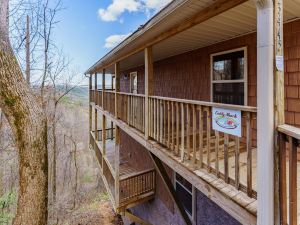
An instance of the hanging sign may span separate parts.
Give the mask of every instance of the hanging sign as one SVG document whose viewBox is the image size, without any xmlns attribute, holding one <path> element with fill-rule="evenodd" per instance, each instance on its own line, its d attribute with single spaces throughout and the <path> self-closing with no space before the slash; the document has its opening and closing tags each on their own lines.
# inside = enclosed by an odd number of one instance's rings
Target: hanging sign
<svg viewBox="0 0 300 225">
<path fill-rule="evenodd" d="M 277 55 L 276 56 L 276 67 L 277 71 L 283 72 L 284 68 L 284 60 L 283 56 Z"/>
<path fill-rule="evenodd" d="M 240 137 L 241 137 L 241 111 L 237 110 L 233 110 L 218 108 L 213 107 L 212 110 L 212 125 L 213 129 L 222 132 Z"/>
</svg>

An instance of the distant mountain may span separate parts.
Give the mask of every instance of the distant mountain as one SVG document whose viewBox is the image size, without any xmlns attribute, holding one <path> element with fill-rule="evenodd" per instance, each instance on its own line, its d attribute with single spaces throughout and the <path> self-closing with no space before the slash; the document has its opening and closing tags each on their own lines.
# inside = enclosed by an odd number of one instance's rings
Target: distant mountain
<svg viewBox="0 0 300 225">
<path fill-rule="evenodd" d="M 71 95 L 71 96 L 80 98 L 88 100 L 89 94 L 89 87 L 86 85 L 82 85 L 84 86 L 78 86 L 76 87 L 72 90 L 71 91 L 69 95 Z"/>
</svg>

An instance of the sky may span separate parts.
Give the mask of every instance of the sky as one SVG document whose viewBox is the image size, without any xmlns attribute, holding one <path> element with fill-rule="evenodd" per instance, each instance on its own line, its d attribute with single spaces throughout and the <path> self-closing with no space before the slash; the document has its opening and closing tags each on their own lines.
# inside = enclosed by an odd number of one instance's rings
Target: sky
<svg viewBox="0 0 300 225">
<path fill-rule="evenodd" d="M 63 0 L 64 10 L 60 12 L 59 18 L 60 22 L 56 28 L 54 40 L 55 40 L 57 45 L 62 48 L 66 55 L 67 55 L 72 59 L 72 63 L 79 71 L 83 73 L 98 60 L 125 38 L 133 32 L 141 25 L 143 24 L 161 8 L 172 0 Z"/>
</svg>

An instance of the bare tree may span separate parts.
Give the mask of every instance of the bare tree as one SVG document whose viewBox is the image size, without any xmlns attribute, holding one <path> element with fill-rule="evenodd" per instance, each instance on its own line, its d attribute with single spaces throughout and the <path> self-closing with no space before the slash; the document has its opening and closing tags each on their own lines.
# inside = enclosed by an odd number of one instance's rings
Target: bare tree
<svg viewBox="0 0 300 225">
<path fill-rule="evenodd" d="M 9 41 L 8 28 L 8 9 L 9 4 L 8 0 L 0 0 L 0 92 L 0 107 L 5 115 L 12 129 L 18 150 L 19 160 L 19 195 L 18 200 L 17 213 L 13 223 L 15 225 L 45 225 L 47 222 L 47 205 L 48 183 L 47 144 L 47 126 L 45 117 L 41 106 L 36 96 L 32 93 L 23 76 L 22 72 L 13 52 Z"/>
<path fill-rule="evenodd" d="M 29 15 L 27 15 L 26 26 L 26 80 L 28 84 L 29 86 L 30 84 L 30 20 Z"/>
</svg>

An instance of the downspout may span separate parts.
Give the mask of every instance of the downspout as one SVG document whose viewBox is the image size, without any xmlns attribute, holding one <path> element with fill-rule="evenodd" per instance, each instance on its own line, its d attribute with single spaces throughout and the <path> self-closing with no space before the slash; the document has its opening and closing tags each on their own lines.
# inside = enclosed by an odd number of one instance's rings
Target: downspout
<svg viewBox="0 0 300 225">
<path fill-rule="evenodd" d="M 257 12 L 257 105 L 258 109 L 257 116 L 257 185 L 258 190 L 257 219 L 257 225 L 274 225 L 274 81 L 274 30 L 273 26 L 274 12 L 273 0 L 256 0 Z"/>
</svg>

